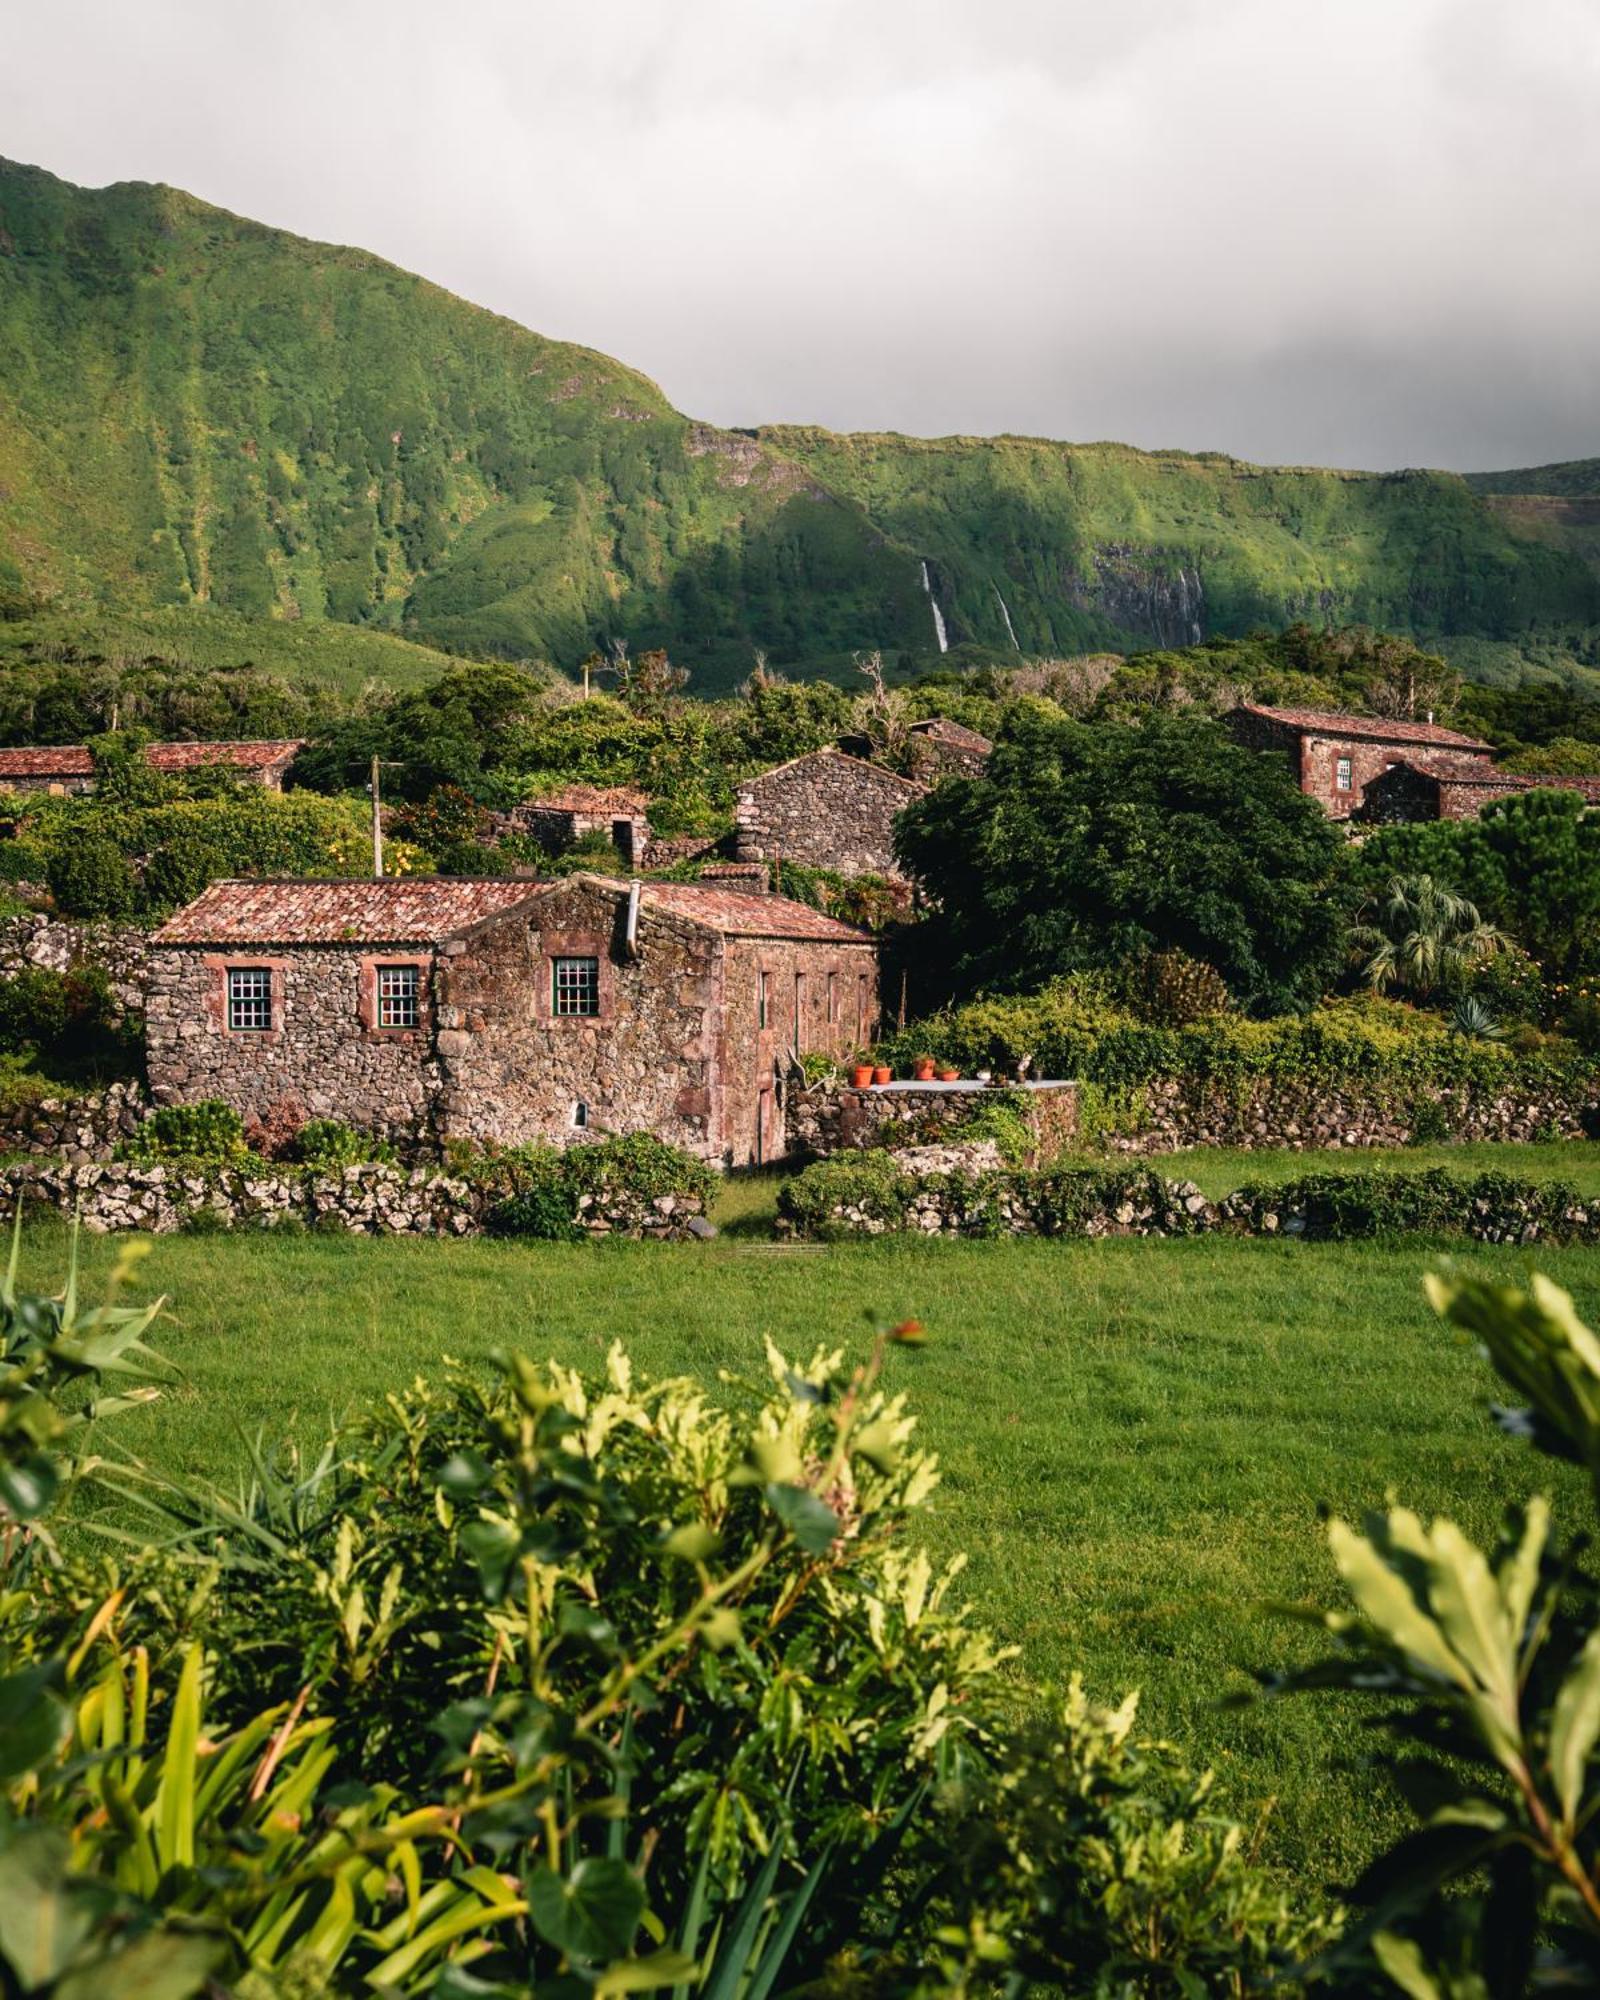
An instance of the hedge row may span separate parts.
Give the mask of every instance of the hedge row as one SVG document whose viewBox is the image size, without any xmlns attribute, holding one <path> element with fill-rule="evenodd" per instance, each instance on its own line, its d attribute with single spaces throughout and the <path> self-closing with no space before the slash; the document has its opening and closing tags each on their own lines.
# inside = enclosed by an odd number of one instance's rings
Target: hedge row
<svg viewBox="0 0 1600 2000">
<path fill-rule="evenodd" d="M 780 1224 L 795 1234 L 825 1239 L 901 1232 L 1001 1236 L 1189 1235 L 1211 1231 L 1343 1241 L 1421 1234 L 1501 1242 L 1600 1241 L 1600 1206 L 1561 1181 L 1537 1182 L 1494 1171 L 1468 1177 L 1444 1170 L 1319 1172 L 1278 1184 L 1251 1183 L 1213 1203 L 1192 1182 L 1168 1180 L 1148 1169 L 1059 1168 L 915 1174 L 904 1171 L 890 1152 L 867 1152 L 818 1162 L 784 1185 L 779 1195 Z"/>
<path fill-rule="evenodd" d="M 1005 1073 L 1026 1056 L 1036 1076 L 1071 1078 L 1115 1091 L 1180 1076 L 1199 1089 L 1272 1083 L 1308 1089 L 1359 1088 L 1375 1096 L 1451 1088 L 1479 1093 L 1537 1096 L 1581 1088 L 1594 1066 L 1575 1043 L 1530 1032 L 1516 1043 L 1469 1039 L 1438 1018 L 1400 1003 L 1366 998 L 1326 1002 L 1308 1014 L 1259 1020 L 1225 1013 L 1185 1026 L 1152 1025 L 1067 978 L 1034 995 L 986 1000 L 929 1016 L 890 1037 L 880 1048 L 881 1059 L 900 1067 L 927 1053 L 970 1074 L 983 1068 Z"/>
</svg>

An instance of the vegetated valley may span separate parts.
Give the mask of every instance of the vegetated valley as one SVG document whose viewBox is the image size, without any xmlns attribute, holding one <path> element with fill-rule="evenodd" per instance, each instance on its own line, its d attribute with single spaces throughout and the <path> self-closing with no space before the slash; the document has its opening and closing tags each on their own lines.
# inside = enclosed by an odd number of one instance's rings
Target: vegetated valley
<svg viewBox="0 0 1600 2000">
<path fill-rule="evenodd" d="M 795 674 L 841 673 L 853 649 L 878 646 L 906 667 L 936 663 L 942 646 L 980 659 L 1171 646 L 1293 623 L 1379 625 L 1454 647 L 1477 676 L 1516 678 L 1527 664 L 1571 675 L 1600 661 L 1593 463 L 1470 478 L 1427 471 L 1368 474 L 1254 466 L 1219 455 L 1037 440 L 844 436 L 788 425 L 728 432 L 680 415 L 645 377 L 607 356 L 544 339 L 359 251 L 316 244 L 227 214 L 182 191 L 137 183 L 81 190 L 33 167 L 0 165 L 0 584 L 15 611 L 45 606 L 80 643 L 114 614 L 209 606 L 252 619 L 322 621 L 399 634 L 469 656 L 539 657 L 569 668 L 608 639 L 693 660 L 698 692 L 725 690 L 747 673 L 752 647 Z"/>
</svg>

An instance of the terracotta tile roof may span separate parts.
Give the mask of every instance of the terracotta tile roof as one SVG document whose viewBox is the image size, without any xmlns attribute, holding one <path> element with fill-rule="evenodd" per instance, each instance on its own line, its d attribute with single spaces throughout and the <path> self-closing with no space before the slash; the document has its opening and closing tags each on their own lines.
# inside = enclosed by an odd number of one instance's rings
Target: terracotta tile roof
<svg viewBox="0 0 1600 2000">
<path fill-rule="evenodd" d="M 522 802 L 522 809 L 556 811 L 587 814 L 612 814 L 619 817 L 644 815 L 648 807 L 649 795 L 633 787 L 599 787 L 583 784 L 571 784 Z"/>
<path fill-rule="evenodd" d="M 740 782 L 737 789 L 741 796 L 779 774 L 818 760 L 834 760 L 859 767 L 915 796 L 923 795 L 929 788 L 921 782 L 903 777 L 877 764 L 834 746 L 825 746 L 791 759 L 775 767 L 771 767 Z"/>
<path fill-rule="evenodd" d="M 1442 784 L 1490 787 L 1508 792 L 1547 788 L 1575 790 L 1592 799 L 1600 798 L 1600 777 L 1576 775 L 1534 775 L 1507 771 L 1474 757 L 1442 755 L 1430 758 L 1425 765 L 1404 762 L 1405 769 Z"/>
<path fill-rule="evenodd" d="M 183 771 L 219 764 L 238 769 L 258 770 L 291 760 L 304 744 L 304 738 L 156 743 L 148 747 L 145 758 L 154 769 L 165 771 Z"/>
<path fill-rule="evenodd" d="M 727 935 L 841 942 L 872 942 L 870 934 L 788 898 L 699 883 L 643 883 L 641 898 L 643 906 L 686 918 Z M 626 884 L 616 882 L 613 886 L 626 890 Z"/>
<path fill-rule="evenodd" d="M 1246 702 L 1236 711 L 1277 722 L 1303 732 L 1380 741 L 1390 743 L 1406 743 L 1489 753 L 1491 746 L 1476 738 L 1429 723 L 1302 709 L 1276 708 Z"/>
<path fill-rule="evenodd" d="M 303 739 L 157 743 L 147 746 L 144 756 L 153 769 L 165 771 L 191 770 L 219 763 L 230 768 L 257 770 L 288 762 L 303 745 Z M 93 757 L 86 745 L 28 746 L 0 749 L 0 778 L 31 776 L 93 776 L 95 767 Z"/>
<path fill-rule="evenodd" d="M 154 933 L 157 945 L 211 944 L 251 946 L 366 942 L 384 944 L 435 942 L 529 898 L 535 888 L 528 880 L 428 877 L 305 880 L 244 879 L 216 881 Z"/>
<path fill-rule="evenodd" d="M 936 716 L 910 724 L 910 733 L 922 735 L 976 752 L 987 754 L 994 749 L 993 741 L 981 733 L 948 717 Z"/>
<path fill-rule="evenodd" d="M 56 778 L 93 775 L 95 765 L 91 754 L 85 746 L 23 746 L 11 748 L 0 748 L 0 780 L 33 776 Z"/>
</svg>

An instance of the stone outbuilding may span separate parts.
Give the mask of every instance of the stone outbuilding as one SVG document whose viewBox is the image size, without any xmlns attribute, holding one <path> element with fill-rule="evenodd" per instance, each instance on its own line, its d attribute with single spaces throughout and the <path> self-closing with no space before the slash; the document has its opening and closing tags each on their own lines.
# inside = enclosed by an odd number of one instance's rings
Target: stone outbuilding
<svg viewBox="0 0 1600 2000">
<path fill-rule="evenodd" d="M 650 838 L 648 795 L 634 788 L 572 784 L 511 808 L 504 818 L 504 830 L 527 834 L 551 855 L 561 854 L 587 835 L 599 833 L 611 841 L 629 868 L 644 866 Z"/>
<path fill-rule="evenodd" d="M 1451 758 L 1440 753 L 1424 763 L 1400 761 L 1369 782 L 1358 818 L 1369 824 L 1465 819 L 1477 816 L 1490 802 L 1540 788 L 1578 791 L 1590 805 L 1600 804 L 1600 778 L 1517 774 L 1498 769 L 1474 757 Z"/>
<path fill-rule="evenodd" d="M 442 879 L 215 883 L 155 934 L 146 1017 L 150 1085 L 158 1103 L 221 1097 L 262 1122 L 331 1115 L 391 1137 L 565 1143 L 609 1132 L 648 1131 L 711 1160 L 737 1166 L 778 1157 L 785 1151 L 782 1081 L 793 1054 L 847 1055 L 874 1037 L 878 1016 L 878 952 L 872 936 L 787 899 L 697 883 L 628 882 L 581 873 L 547 884 Z"/>
<path fill-rule="evenodd" d="M 1251 749 L 1280 752 L 1288 757 L 1302 792 L 1318 799 L 1332 818 L 1347 819 L 1360 815 L 1369 786 L 1402 763 L 1423 772 L 1437 765 L 1442 771 L 1458 775 L 1468 760 L 1486 782 L 1497 777 L 1488 743 L 1434 723 L 1242 704 L 1222 718 L 1237 741 Z"/>
<path fill-rule="evenodd" d="M 159 743 L 147 745 L 142 755 L 153 770 L 181 776 L 205 769 L 223 769 L 239 782 L 281 792 L 284 780 L 304 740 L 274 739 Z M 70 796 L 86 795 L 95 791 L 96 769 L 92 752 L 84 745 L 65 746 L 25 746 L 0 749 L 0 790 L 39 792 Z"/>
<path fill-rule="evenodd" d="M 896 881 L 903 878 L 894 851 L 893 830 L 896 817 L 928 788 L 836 748 L 823 748 L 764 772 L 738 785 L 735 810 L 735 855 L 741 861 L 781 859 L 850 876 L 877 874 Z"/>
<path fill-rule="evenodd" d="M 920 762 L 926 758 L 926 772 L 931 776 L 981 777 L 995 746 L 990 738 L 949 717 L 937 716 L 911 724 L 908 733 Z"/>
</svg>

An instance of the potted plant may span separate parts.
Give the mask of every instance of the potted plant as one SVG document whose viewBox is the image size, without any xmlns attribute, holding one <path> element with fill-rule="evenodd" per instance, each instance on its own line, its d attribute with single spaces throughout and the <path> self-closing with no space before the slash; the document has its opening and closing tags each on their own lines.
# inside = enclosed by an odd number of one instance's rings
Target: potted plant
<svg viewBox="0 0 1600 2000">
<path fill-rule="evenodd" d="M 937 1069 L 937 1078 L 942 1082 L 952 1082 L 959 1079 L 959 1071 L 955 1066 L 946 1065 Z"/>
<path fill-rule="evenodd" d="M 874 1079 L 874 1066 L 869 1060 L 859 1059 L 854 1062 L 851 1072 L 852 1086 L 858 1090 L 870 1087 Z"/>
<path fill-rule="evenodd" d="M 892 1080 L 892 1069 L 887 1065 L 879 1064 L 872 1069 L 871 1080 L 873 1087 L 880 1087 L 887 1086 Z"/>
<path fill-rule="evenodd" d="M 930 1055 L 921 1055 L 914 1059 L 912 1074 L 915 1081 L 924 1082 L 932 1080 L 935 1073 L 935 1059 Z"/>
</svg>

